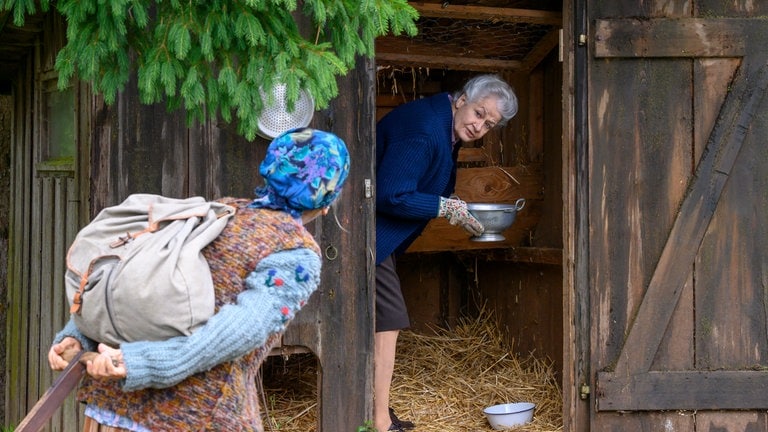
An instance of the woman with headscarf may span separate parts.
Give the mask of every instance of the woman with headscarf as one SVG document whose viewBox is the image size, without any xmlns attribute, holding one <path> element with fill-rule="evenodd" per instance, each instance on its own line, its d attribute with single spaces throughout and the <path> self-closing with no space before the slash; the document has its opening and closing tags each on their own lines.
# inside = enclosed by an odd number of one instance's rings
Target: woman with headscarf
<svg viewBox="0 0 768 432">
<path fill-rule="evenodd" d="M 320 280 L 321 260 L 318 244 L 303 225 L 326 212 L 339 194 L 349 172 L 349 156 L 344 142 L 333 134 L 306 128 L 286 132 L 272 141 L 260 169 L 266 185 L 256 190 L 256 200 L 225 198 L 218 201 L 235 207 L 237 211 L 221 234 L 202 251 L 211 269 L 216 301 L 216 313 L 191 335 L 159 341 L 128 342 L 115 349 L 85 337 L 71 320 L 56 336 L 48 356 L 51 369 L 60 370 L 66 368 L 68 358 L 80 350 L 97 351 L 101 354 L 87 364 L 87 372 L 76 398 L 86 404 L 85 431 L 262 431 L 256 386 L 256 375 L 258 368 L 285 331 L 287 325 L 316 289 Z"/>
</svg>

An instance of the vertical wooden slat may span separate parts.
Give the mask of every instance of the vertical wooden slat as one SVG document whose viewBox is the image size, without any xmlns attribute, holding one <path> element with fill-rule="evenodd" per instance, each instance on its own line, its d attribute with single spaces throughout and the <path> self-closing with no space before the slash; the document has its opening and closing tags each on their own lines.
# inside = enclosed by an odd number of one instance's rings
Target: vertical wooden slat
<svg viewBox="0 0 768 432">
<path fill-rule="evenodd" d="M 589 251 L 588 246 L 588 185 L 587 166 L 588 142 L 587 131 L 588 109 L 586 93 L 587 47 L 579 47 L 576 42 L 577 35 L 587 33 L 586 0 L 564 0 L 563 5 L 563 131 L 563 219 L 564 227 L 563 250 L 563 330 L 564 334 L 563 359 L 563 407 L 564 431 L 589 431 L 591 409 L 588 400 L 583 400 L 580 393 L 581 385 L 589 385 L 591 372 L 590 359 L 590 286 L 588 276 Z"/>
<path fill-rule="evenodd" d="M 375 88 L 373 65 L 370 60 L 360 60 L 356 68 L 339 81 L 340 96 L 332 102 L 328 110 L 316 113 L 312 126 L 335 133 L 347 142 L 351 160 L 351 172 L 337 205 L 331 214 L 313 224 L 315 228 L 314 234 L 324 254 L 322 281 L 319 290 L 312 297 L 308 306 L 297 315 L 285 335 L 284 340 L 287 345 L 300 345 L 308 347 L 319 357 L 322 373 L 319 384 L 319 431 L 326 432 L 352 430 L 372 419 L 373 280 L 374 220 L 373 199 L 365 196 L 365 180 L 374 181 L 373 171 Z M 334 212 L 343 229 L 335 225 Z"/>
<path fill-rule="evenodd" d="M 10 405 L 5 419 L 10 423 L 22 419 L 26 411 L 28 394 L 27 371 L 27 358 L 26 331 L 28 327 L 28 296 L 29 274 L 26 264 L 30 262 L 30 247 L 29 240 L 24 234 L 28 228 L 31 208 L 29 192 L 32 188 L 31 168 L 32 164 L 33 119 L 33 81 L 31 71 L 33 71 L 33 60 L 31 55 L 18 75 L 18 95 L 16 113 L 18 114 L 14 132 L 14 142 L 12 146 L 14 187 L 12 191 L 12 201 L 14 205 L 11 236 L 13 250 L 8 253 L 11 257 L 12 273 L 9 283 L 9 289 L 13 294 L 9 317 L 8 357 L 9 381 L 9 390 L 7 398 Z"/>
<path fill-rule="evenodd" d="M 26 339 L 26 363 L 27 403 L 24 408 L 24 412 L 28 411 L 37 401 L 41 394 L 37 352 L 39 347 L 40 310 L 39 309 L 41 285 L 39 267 L 41 260 L 42 237 L 41 228 L 43 222 L 39 210 L 42 203 L 42 188 L 41 181 L 36 172 L 35 166 L 40 160 L 40 151 L 39 147 L 44 108 L 44 103 L 40 86 L 39 86 L 43 53 L 40 39 L 38 39 L 34 52 L 34 73 L 32 78 L 33 88 L 32 94 L 33 106 L 33 117 L 28 127 L 32 130 L 30 170 L 32 181 L 32 186 L 29 199 L 31 204 L 29 218 L 29 225 L 25 231 L 30 237 L 30 249 L 28 265 L 29 277 L 26 288 L 28 292 L 27 310 L 25 314 L 27 325 L 25 333 Z"/>
<path fill-rule="evenodd" d="M 63 282 L 64 255 L 66 251 L 66 227 L 71 216 L 68 212 L 68 196 L 73 186 L 71 172 L 66 172 L 52 178 L 54 187 L 52 201 L 50 219 L 51 232 L 51 237 L 45 242 L 50 244 L 51 250 L 51 260 L 43 262 L 41 270 L 46 281 L 43 287 L 44 298 L 44 309 L 46 316 L 43 321 L 44 325 L 41 334 L 41 372 L 42 382 L 46 388 L 52 383 L 54 377 L 47 365 L 47 351 L 56 332 L 62 327 L 65 316 L 65 296 Z M 53 416 L 51 423 L 51 431 L 63 430 L 61 410 Z"/>
<path fill-rule="evenodd" d="M 6 315 L 6 321 L 5 338 L 6 346 L 2 347 L 6 357 L 6 366 L 4 372 L 5 391 L 3 408 L 6 422 L 10 423 L 14 411 L 11 405 L 16 403 L 17 394 L 15 395 L 16 386 L 12 367 L 15 353 L 13 347 L 18 340 L 12 332 L 16 327 L 16 305 L 18 301 L 18 290 L 14 289 L 15 282 L 17 281 L 18 267 L 10 258 L 19 251 L 16 242 L 19 236 L 14 233 L 15 223 L 18 219 L 18 206 L 9 205 L 8 267 L 7 272 L 7 292 L 6 296 L 8 304 Z M 20 120 L 19 115 L 21 102 L 19 96 L 22 87 L 17 84 L 14 89 L 15 97 L 12 104 L 14 114 L 11 130 L 10 156 L 11 180 L 12 185 L 16 183 L 18 172 L 18 137 L 17 133 Z M 13 203 L 16 196 L 15 189 L 9 190 L 10 203 Z M 14 395 L 12 403 L 10 395 Z"/>
<path fill-rule="evenodd" d="M 27 319 L 26 343 L 27 373 L 28 392 L 26 410 L 34 405 L 42 394 L 41 390 L 44 384 L 40 382 L 38 356 L 40 341 L 40 323 L 41 319 L 40 310 L 41 294 L 40 290 L 42 285 L 40 267 L 46 257 L 43 253 L 43 237 L 41 229 L 44 223 L 42 216 L 38 210 L 44 205 L 45 191 L 45 180 L 41 181 L 38 177 L 34 183 L 31 193 L 33 207 L 31 215 L 29 231 L 31 239 L 29 268 L 30 272 L 29 276 L 27 313 L 25 314 Z"/>
<path fill-rule="evenodd" d="M 39 233 L 39 261 L 29 263 L 37 277 L 38 283 L 32 289 L 34 301 L 29 305 L 34 309 L 34 313 L 37 317 L 34 324 L 30 326 L 34 331 L 30 336 L 30 374 L 35 376 L 37 380 L 36 396 L 27 409 L 33 407 L 51 384 L 51 372 L 47 365 L 47 361 L 44 352 L 48 343 L 46 339 L 50 332 L 51 321 L 49 296 L 52 277 L 49 268 L 55 257 L 55 253 L 52 242 L 55 233 L 53 224 L 56 213 L 55 205 L 56 187 L 57 179 L 47 174 L 38 172 L 37 177 L 40 190 L 40 198 L 36 213 L 39 223 L 34 225 Z"/>
<path fill-rule="evenodd" d="M 33 145 L 34 135 L 32 128 L 34 124 L 33 119 L 34 101 L 33 94 L 34 88 L 31 74 L 34 70 L 31 58 L 26 72 L 31 76 L 27 76 L 26 105 L 26 118 L 24 124 L 24 139 L 23 146 L 24 164 L 23 173 L 25 177 L 21 180 L 25 187 L 20 195 L 23 214 L 20 221 L 21 227 L 20 233 L 26 233 L 29 229 L 32 207 L 30 195 L 32 184 Z M 22 266 L 19 275 L 19 283 L 16 287 L 19 291 L 21 300 L 17 306 L 17 311 L 19 315 L 19 325 L 16 330 L 19 340 L 18 357 L 16 361 L 17 378 L 19 386 L 18 391 L 21 396 L 16 414 L 20 419 L 26 410 L 26 399 L 29 388 L 27 381 L 27 365 L 26 358 L 28 354 L 26 344 L 27 317 L 29 310 L 28 303 L 29 293 L 30 275 L 28 266 Z M 23 236 L 22 255 L 23 261 L 28 263 L 31 258 L 31 246 L 29 236 Z"/>
<path fill-rule="evenodd" d="M 253 197 L 253 189 L 263 183 L 258 171 L 258 167 L 265 154 L 269 141 L 259 137 L 250 142 L 235 133 L 234 125 L 212 122 L 199 125 L 189 128 L 188 143 L 188 194 L 199 195 L 212 199 L 224 196 Z"/>
<path fill-rule="evenodd" d="M 79 184 L 71 178 L 66 191 L 66 202 L 62 205 L 67 216 L 65 225 L 63 230 L 64 234 L 62 249 L 63 254 L 57 267 L 61 269 L 56 281 L 54 294 L 55 302 L 54 308 L 56 312 L 54 314 L 55 331 L 61 329 L 69 319 L 69 315 L 63 276 L 66 266 L 66 253 L 77 232 L 79 225 L 81 205 L 78 199 L 80 195 Z M 60 411 L 60 432 L 81 430 L 83 405 L 77 403 L 74 392 L 65 402 Z M 76 165 L 75 179 L 77 177 L 77 170 L 80 166 Z"/>
<path fill-rule="evenodd" d="M 6 354 L 7 358 L 6 377 L 7 389 L 5 410 L 7 423 L 15 422 L 19 417 L 20 407 L 26 398 L 26 394 L 19 394 L 22 387 L 20 382 L 21 376 L 18 372 L 22 338 L 19 333 L 21 316 L 20 309 L 22 302 L 22 290 L 17 288 L 21 283 L 21 260 L 14 258 L 23 256 L 23 235 L 19 235 L 22 231 L 24 217 L 23 210 L 23 189 L 16 187 L 24 178 L 24 159 L 25 121 L 27 117 L 23 113 L 27 112 L 24 107 L 30 101 L 26 97 L 29 89 L 27 85 L 28 81 L 24 79 L 25 68 L 21 67 L 17 76 L 18 80 L 15 90 L 14 109 L 15 113 L 11 148 L 12 188 L 10 192 L 12 205 L 10 210 L 9 251 L 9 276 L 8 293 L 9 307 L 7 321 Z"/>
<path fill-rule="evenodd" d="M 111 173 L 112 145 L 111 141 L 112 137 L 117 136 L 117 129 L 115 109 L 107 107 L 99 96 L 91 94 L 88 100 L 89 114 L 95 118 L 91 126 L 91 132 L 89 142 L 90 148 L 87 157 L 89 161 L 87 168 L 80 169 L 88 171 L 88 188 L 81 191 L 80 198 L 87 201 L 81 204 L 81 208 L 88 209 L 86 213 L 81 215 L 81 222 L 83 226 L 101 209 L 110 204 L 108 200 L 110 183 L 109 178 Z M 121 97 L 115 103 L 115 108 L 123 103 Z M 84 163 L 83 156 L 80 156 L 80 161 Z"/>
<path fill-rule="evenodd" d="M 15 287 L 19 286 L 20 274 L 20 260 L 14 258 L 19 257 L 22 250 L 20 242 L 25 237 L 20 235 L 19 224 L 23 219 L 22 214 L 23 206 L 19 205 L 20 194 L 17 187 L 12 187 L 10 194 L 12 204 L 9 210 L 9 235 L 8 302 L 6 344 L 6 363 L 5 377 L 6 387 L 5 404 L 6 422 L 10 423 L 15 421 L 18 417 L 19 395 L 19 375 L 15 369 L 18 362 L 21 337 L 18 334 L 20 312 L 18 311 L 21 301 L 21 291 Z M 17 81 L 13 106 L 15 115 L 12 129 L 11 158 L 11 165 L 12 185 L 18 185 L 23 171 L 23 136 L 24 116 L 19 114 L 25 112 L 23 108 L 25 91 L 24 80 Z M 23 66 L 16 78 L 22 78 Z"/>
<path fill-rule="evenodd" d="M 62 251 L 65 247 L 64 243 L 67 223 L 70 216 L 67 208 L 69 191 L 73 188 L 69 185 L 72 181 L 70 176 L 57 178 L 56 193 L 54 207 L 57 217 L 53 219 L 54 233 L 52 240 L 52 248 L 55 253 L 51 262 L 46 265 L 51 278 L 50 287 L 47 291 L 49 295 L 47 310 L 49 314 L 48 330 L 42 337 L 43 346 L 41 348 L 46 354 L 55 334 L 62 326 L 64 314 L 63 269 L 63 255 Z M 63 431 L 62 426 L 63 413 L 60 409 L 51 419 L 51 432 Z M 51 383 L 55 379 L 54 374 L 50 373 L 45 378 Z"/>
<path fill-rule="evenodd" d="M 64 229 L 64 243 L 63 254 L 60 266 L 62 273 L 58 281 L 56 296 L 58 304 L 55 308 L 62 314 L 54 318 L 58 325 L 56 332 L 63 327 L 69 319 L 69 314 L 63 275 L 66 270 L 66 254 L 69 246 L 73 241 L 81 226 L 84 226 L 89 219 L 91 158 L 91 146 L 94 134 L 93 129 L 93 98 L 89 86 L 78 82 L 75 86 L 75 103 L 76 109 L 75 116 L 78 127 L 75 162 L 73 176 L 67 189 L 65 208 L 67 217 Z M 61 419 L 61 432 L 75 431 L 82 430 L 83 405 L 77 402 L 74 393 L 67 398 L 60 411 Z"/>
<path fill-rule="evenodd" d="M 5 347 L 7 334 L 8 304 L 9 295 L 8 284 L 8 260 L 9 240 L 7 235 L 10 229 L 9 221 L 10 201 L 10 164 L 12 160 L 10 156 L 12 121 L 13 99 L 6 95 L 0 94 L 0 154 L 4 158 L 0 162 L 0 199 L 2 203 L 0 207 L 0 249 L 0 284 L 0 299 L 5 307 L 0 310 L 0 348 L 1 352 L 0 357 L 0 392 L 0 423 L 5 424 L 6 390 L 6 374 L 7 368 Z"/>
<path fill-rule="evenodd" d="M 540 157 L 544 154 L 544 135 L 545 123 L 543 120 L 545 99 L 544 98 L 544 71 L 540 69 L 536 69 L 530 73 L 528 81 L 529 99 L 526 103 L 528 107 L 527 130 L 530 131 L 526 141 L 528 152 L 528 160 L 536 161 L 537 156 Z M 521 100 L 519 104 L 524 104 Z"/>
</svg>

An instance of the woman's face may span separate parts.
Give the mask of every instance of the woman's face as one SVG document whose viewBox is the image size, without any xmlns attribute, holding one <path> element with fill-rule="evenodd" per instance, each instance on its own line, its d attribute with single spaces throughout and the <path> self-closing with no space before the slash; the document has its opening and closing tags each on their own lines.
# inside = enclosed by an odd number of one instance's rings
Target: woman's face
<svg viewBox="0 0 768 432">
<path fill-rule="evenodd" d="M 454 105 L 455 109 L 454 114 L 454 136 L 463 142 L 470 142 L 479 139 L 483 136 L 491 129 L 496 126 L 501 119 L 497 106 L 498 99 L 494 96 L 489 96 L 474 102 L 468 102 L 465 94 L 456 100 Z"/>
</svg>

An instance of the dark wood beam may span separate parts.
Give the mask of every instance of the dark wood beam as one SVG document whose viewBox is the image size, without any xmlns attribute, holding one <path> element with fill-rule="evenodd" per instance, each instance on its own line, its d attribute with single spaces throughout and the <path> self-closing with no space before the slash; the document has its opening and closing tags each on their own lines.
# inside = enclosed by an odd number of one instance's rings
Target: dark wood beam
<svg viewBox="0 0 768 432">
<path fill-rule="evenodd" d="M 436 56 L 411 54 L 403 54 L 377 51 L 376 56 L 377 63 L 392 63 L 404 65 L 417 65 L 421 67 L 441 68 L 446 69 L 471 71 L 494 72 L 513 70 L 519 70 L 522 66 L 521 61 L 494 60 L 481 58 Z"/>
<path fill-rule="evenodd" d="M 536 44 L 523 60 L 522 63 L 522 69 L 527 72 L 531 71 L 555 48 L 559 45 L 559 37 L 560 29 L 554 29 L 548 33 L 540 40 Z"/>
<path fill-rule="evenodd" d="M 768 409 L 768 373 L 764 370 L 724 371 L 666 371 L 652 372 L 636 375 L 628 375 L 612 372 L 599 372 L 596 393 L 598 411 L 630 411 L 647 410 L 651 411 L 668 410 L 689 410 Z"/>
<path fill-rule="evenodd" d="M 460 251 L 456 253 L 461 256 L 472 256 L 484 261 L 506 262 L 510 262 L 531 264 L 562 265 L 563 261 L 563 250 L 559 248 L 531 247 L 508 247 L 496 249 L 484 249 L 473 251 Z"/>
<path fill-rule="evenodd" d="M 458 19 L 488 20 L 499 22 L 509 22 L 535 24 L 545 25 L 562 26 L 562 12 L 493 7 L 453 5 L 449 4 L 445 7 L 441 4 L 417 2 L 408 3 L 417 10 L 421 16 L 428 17 Z"/>
<path fill-rule="evenodd" d="M 671 19 L 660 18 L 656 19 L 625 19 L 595 20 L 595 57 L 604 58 L 672 57 L 676 58 L 685 57 L 742 57 L 745 52 L 744 30 L 747 26 L 747 21 L 743 19 L 677 18 Z"/>
</svg>

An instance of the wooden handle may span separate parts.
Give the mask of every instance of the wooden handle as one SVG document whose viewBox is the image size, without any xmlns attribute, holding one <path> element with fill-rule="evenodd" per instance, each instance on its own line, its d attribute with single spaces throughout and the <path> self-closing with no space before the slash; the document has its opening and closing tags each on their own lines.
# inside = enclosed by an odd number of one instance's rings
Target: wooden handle
<svg viewBox="0 0 768 432">
<path fill-rule="evenodd" d="M 64 358 L 71 357 L 69 364 L 65 370 L 60 374 L 51 386 L 22 421 L 15 429 L 15 432 L 37 432 L 41 430 L 51 418 L 55 412 L 63 403 L 66 398 L 77 386 L 80 380 L 87 370 L 84 365 L 87 359 L 92 359 L 98 353 L 78 351 L 73 353 L 68 353 Z"/>
<path fill-rule="evenodd" d="M 79 362 L 83 365 L 86 365 L 87 361 L 91 361 L 98 357 L 100 353 L 92 352 L 82 352 L 82 353 L 79 358 Z"/>
<path fill-rule="evenodd" d="M 76 357 L 84 366 L 87 361 L 94 360 L 99 354 L 95 352 L 88 352 L 72 348 L 69 348 L 62 353 L 61 356 L 64 360 L 67 360 L 70 364 Z"/>
</svg>

